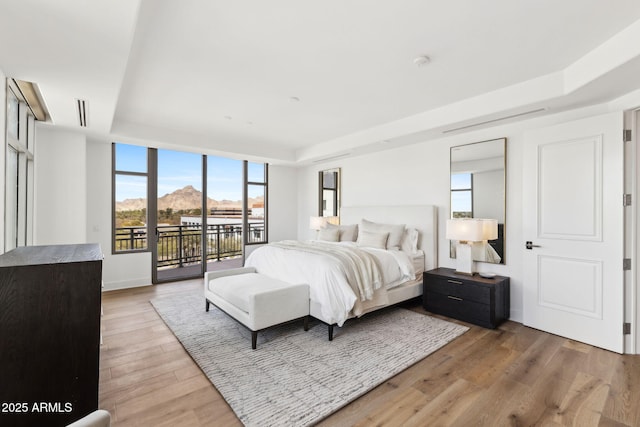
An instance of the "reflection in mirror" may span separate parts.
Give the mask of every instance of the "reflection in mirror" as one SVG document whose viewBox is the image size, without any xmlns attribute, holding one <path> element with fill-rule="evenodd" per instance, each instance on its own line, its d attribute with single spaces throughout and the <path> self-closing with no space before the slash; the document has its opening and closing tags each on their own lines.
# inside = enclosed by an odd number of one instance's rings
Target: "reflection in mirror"
<svg viewBox="0 0 640 427">
<path fill-rule="evenodd" d="M 487 242 L 478 242 L 474 244 L 472 253 L 475 261 L 505 264 L 505 249 L 504 245 L 505 225 L 505 200 L 506 138 L 492 140 L 459 146 L 451 147 L 450 180 L 451 218 L 479 218 L 496 219 L 498 223 L 498 238 Z M 450 248 L 450 256 L 455 259 L 455 245 L 452 241 Z"/>
<path fill-rule="evenodd" d="M 336 168 L 319 172 L 319 208 L 318 212 L 319 216 L 328 217 L 339 217 L 340 193 L 340 168 Z"/>
</svg>

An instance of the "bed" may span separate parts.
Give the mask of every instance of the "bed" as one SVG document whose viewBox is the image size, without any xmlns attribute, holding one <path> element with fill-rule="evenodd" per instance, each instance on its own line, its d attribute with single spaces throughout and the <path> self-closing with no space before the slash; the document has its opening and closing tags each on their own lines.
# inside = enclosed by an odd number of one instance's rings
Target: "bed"
<svg viewBox="0 0 640 427">
<path fill-rule="evenodd" d="M 412 205 L 408 206 L 365 206 L 341 207 L 340 220 L 343 232 L 350 225 L 359 224 L 360 232 L 367 231 L 360 236 L 362 245 L 347 241 L 330 243 L 324 241 L 302 242 L 287 241 L 270 244 L 254 250 L 247 259 L 245 265 L 255 267 L 259 273 L 292 283 L 308 283 L 310 287 L 310 315 L 329 325 L 329 340 L 333 339 L 333 325 L 341 326 L 348 319 L 422 295 L 422 272 L 437 268 L 437 207 L 430 205 Z M 393 228 L 396 237 L 399 229 L 404 231 L 401 243 L 405 249 L 394 244 L 398 241 L 387 240 L 394 249 L 386 250 L 376 247 L 376 233 L 369 233 L 381 224 L 400 226 Z M 354 251 L 365 260 L 374 258 L 379 271 L 378 275 L 364 267 L 354 268 L 355 274 L 345 267 L 355 256 Z M 354 276 L 360 277 L 371 273 L 372 286 L 377 287 L 372 293 L 367 291 Z M 398 262 L 398 274 L 392 272 L 394 260 Z M 334 265 L 339 257 L 347 260 L 340 266 Z M 406 271 L 407 261 L 415 271 Z M 412 239 L 416 239 L 410 250 L 407 245 Z M 409 236 L 408 230 L 415 230 L 418 234 Z M 359 266 L 364 261 L 358 261 Z M 367 298 L 362 297 L 367 292 Z"/>
</svg>

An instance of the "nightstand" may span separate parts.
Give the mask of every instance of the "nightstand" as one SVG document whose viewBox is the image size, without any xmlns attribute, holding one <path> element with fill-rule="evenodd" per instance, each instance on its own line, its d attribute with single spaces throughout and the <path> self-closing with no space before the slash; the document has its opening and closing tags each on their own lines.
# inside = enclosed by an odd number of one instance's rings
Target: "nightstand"
<svg viewBox="0 0 640 427">
<path fill-rule="evenodd" d="M 495 328 L 501 323 L 509 318 L 510 308 L 509 277 L 497 276 L 493 278 L 484 278 L 478 275 L 470 276 L 456 274 L 453 269 L 439 268 L 424 273 L 423 280 L 423 306 L 428 311 L 488 328 Z"/>
</svg>

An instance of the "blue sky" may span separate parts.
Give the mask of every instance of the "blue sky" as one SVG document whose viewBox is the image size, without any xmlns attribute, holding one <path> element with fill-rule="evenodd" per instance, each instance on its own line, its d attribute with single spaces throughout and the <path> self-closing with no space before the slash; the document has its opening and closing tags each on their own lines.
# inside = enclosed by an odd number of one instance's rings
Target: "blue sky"
<svg viewBox="0 0 640 427">
<path fill-rule="evenodd" d="M 470 192 L 459 192 L 453 191 L 451 194 L 451 204 L 452 212 L 471 212 L 472 210 Z M 471 181 L 472 175 L 468 173 L 451 174 L 451 189 L 471 189 L 472 185 Z"/>
<path fill-rule="evenodd" d="M 158 149 L 158 193 L 159 197 L 189 185 L 202 192 L 201 172 L 202 164 L 202 158 L 200 154 Z M 238 160 L 215 156 L 207 156 L 207 184 L 209 197 L 218 200 L 226 199 L 231 200 L 240 200 L 242 196 L 242 161 Z M 122 144 L 116 144 L 116 170 L 123 171 L 146 172 L 146 148 L 137 146 Z M 117 191 L 116 200 L 120 201 L 130 198 L 146 198 L 146 177 L 118 175 L 116 185 Z M 262 180 L 263 164 L 249 163 L 249 180 Z M 250 186 L 249 197 L 255 197 L 262 192 L 252 191 Z"/>
</svg>

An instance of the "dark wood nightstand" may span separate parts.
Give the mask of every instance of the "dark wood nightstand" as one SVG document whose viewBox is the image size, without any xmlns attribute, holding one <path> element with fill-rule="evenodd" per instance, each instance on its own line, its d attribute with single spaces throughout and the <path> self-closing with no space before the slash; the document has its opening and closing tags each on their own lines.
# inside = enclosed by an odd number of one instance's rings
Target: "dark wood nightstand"
<svg viewBox="0 0 640 427">
<path fill-rule="evenodd" d="M 493 278 L 484 278 L 478 275 L 470 276 L 456 274 L 453 269 L 439 268 L 424 273 L 423 280 L 423 305 L 426 310 L 431 312 L 471 323 L 488 328 L 495 328 L 501 323 L 509 318 L 510 308 L 509 277 L 497 276 Z"/>
</svg>

